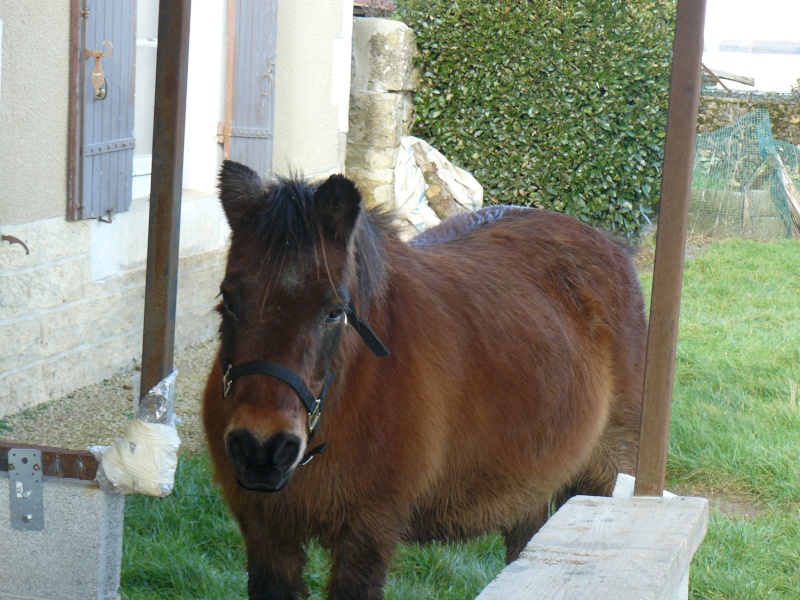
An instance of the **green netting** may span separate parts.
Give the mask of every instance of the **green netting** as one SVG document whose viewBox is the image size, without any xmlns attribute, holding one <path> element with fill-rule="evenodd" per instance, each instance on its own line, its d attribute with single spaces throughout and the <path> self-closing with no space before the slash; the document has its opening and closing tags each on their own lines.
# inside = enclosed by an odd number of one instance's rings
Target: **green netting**
<svg viewBox="0 0 800 600">
<path fill-rule="evenodd" d="M 791 144 L 773 138 L 769 114 L 766 109 L 757 109 L 743 115 L 731 123 L 713 132 L 697 137 L 693 176 L 689 223 L 690 233 L 718 237 L 736 237 L 769 240 L 791 237 L 794 226 L 790 207 L 794 188 L 788 178 L 800 183 L 800 150 Z"/>
</svg>

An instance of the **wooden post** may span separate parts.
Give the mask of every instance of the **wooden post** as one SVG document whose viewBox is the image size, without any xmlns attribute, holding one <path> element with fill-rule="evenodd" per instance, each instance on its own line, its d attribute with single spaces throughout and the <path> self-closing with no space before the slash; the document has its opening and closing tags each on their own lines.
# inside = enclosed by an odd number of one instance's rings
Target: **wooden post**
<svg viewBox="0 0 800 600">
<path fill-rule="evenodd" d="M 675 362 L 684 259 L 699 99 L 706 0 L 678 0 L 673 55 L 661 196 L 656 245 L 644 385 L 642 415 L 635 492 L 636 496 L 661 496 L 664 486 Z"/>
<path fill-rule="evenodd" d="M 149 229 L 144 318 L 141 387 L 141 398 L 173 370 L 181 202 L 188 56 L 190 0 L 160 0 L 157 55 Z"/>
</svg>

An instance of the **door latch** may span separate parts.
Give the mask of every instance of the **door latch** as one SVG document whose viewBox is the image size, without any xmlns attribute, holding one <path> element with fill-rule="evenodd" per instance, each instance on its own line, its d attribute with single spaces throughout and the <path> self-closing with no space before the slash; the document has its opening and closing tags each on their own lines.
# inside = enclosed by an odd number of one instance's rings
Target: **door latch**
<svg viewBox="0 0 800 600">
<path fill-rule="evenodd" d="M 90 76 L 90 81 L 94 89 L 94 95 L 96 100 L 102 100 L 106 98 L 107 92 L 106 80 L 101 59 L 110 55 L 113 51 L 113 45 L 110 41 L 106 40 L 102 43 L 102 48 L 108 47 L 108 51 L 85 49 L 85 59 L 94 58 L 95 60 Z"/>
</svg>

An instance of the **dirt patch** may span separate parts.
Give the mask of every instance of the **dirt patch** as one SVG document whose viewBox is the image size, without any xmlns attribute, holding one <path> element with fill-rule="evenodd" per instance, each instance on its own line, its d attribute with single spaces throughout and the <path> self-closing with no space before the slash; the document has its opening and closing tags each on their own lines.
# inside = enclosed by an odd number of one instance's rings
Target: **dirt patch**
<svg viewBox="0 0 800 600">
<path fill-rule="evenodd" d="M 766 511 L 755 498 L 741 493 L 712 489 L 700 486 L 694 486 L 676 485 L 669 490 L 681 496 L 702 497 L 709 499 L 710 508 L 716 508 L 719 512 L 728 517 L 738 519 L 755 519 Z"/>
</svg>

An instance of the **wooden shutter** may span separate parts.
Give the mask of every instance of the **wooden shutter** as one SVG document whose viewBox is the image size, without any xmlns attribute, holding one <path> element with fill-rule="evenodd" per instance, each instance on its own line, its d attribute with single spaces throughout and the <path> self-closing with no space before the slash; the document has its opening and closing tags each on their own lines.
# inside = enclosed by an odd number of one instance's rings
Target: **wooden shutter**
<svg viewBox="0 0 800 600">
<path fill-rule="evenodd" d="M 134 139 L 133 133 L 135 22 L 135 0 L 73 0 L 70 133 L 69 184 L 68 218 L 73 220 L 92 218 L 108 219 L 117 213 L 130 209 Z M 92 51 L 108 53 L 98 60 L 102 69 L 105 88 L 97 95 L 93 82 L 92 72 L 97 63 Z"/>
<path fill-rule="evenodd" d="M 272 175 L 273 131 L 274 118 L 276 41 L 277 21 L 277 0 L 229 0 L 228 13 L 228 51 L 225 120 L 220 126 L 218 140 L 223 146 L 223 153 L 225 158 L 246 164 L 265 177 Z"/>
</svg>

